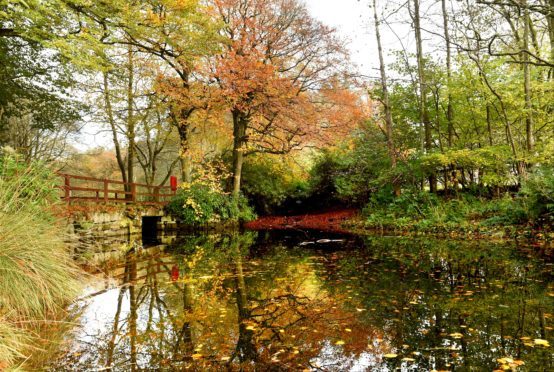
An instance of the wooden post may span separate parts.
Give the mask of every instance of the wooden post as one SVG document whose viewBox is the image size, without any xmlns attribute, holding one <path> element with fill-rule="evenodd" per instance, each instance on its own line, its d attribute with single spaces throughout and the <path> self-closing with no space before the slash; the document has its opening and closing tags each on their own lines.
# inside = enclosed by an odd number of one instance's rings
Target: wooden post
<svg viewBox="0 0 554 372">
<path fill-rule="evenodd" d="M 159 202 L 160 200 L 160 187 L 158 186 L 154 186 L 154 202 Z"/>
<path fill-rule="evenodd" d="M 107 204 L 108 200 L 108 180 L 106 179 L 104 179 L 104 203 Z"/>
<path fill-rule="evenodd" d="M 131 183 L 131 189 L 130 187 L 131 191 L 131 200 L 132 202 L 136 202 L 136 185 L 135 183 Z"/>
<path fill-rule="evenodd" d="M 64 197 L 69 204 L 71 194 L 70 191 L 70 179 L 69 175 L 65 175 L 64 178 L 64 189 L 65 193 Z"/>
<path fill-rule="evenodd" d="M 176 194 L 177 190 L 177 177 L 173 176 L 171 176 L 170 179 L 171 190 L 174 196 Z"/>
</svg>

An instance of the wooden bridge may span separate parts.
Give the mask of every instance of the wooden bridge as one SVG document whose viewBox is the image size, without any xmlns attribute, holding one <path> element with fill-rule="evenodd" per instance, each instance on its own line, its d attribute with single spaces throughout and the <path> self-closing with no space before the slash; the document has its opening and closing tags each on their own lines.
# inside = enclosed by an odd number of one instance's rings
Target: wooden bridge
<svg viewBox="0 0 554 372">
<path fill-rule="evenodd" d="M 170 186 L 156 186 L 139 183 L 131 183 L 114 180 L 96 178 L 84 176 L 59 173 L 65 182 L 61 188 L 63 193 L 62 200 L 69 204 L 80 203 L 99 203 L 103 204 L 116 203 L 121 203 L 150 206 L 162 206 L 168 203 L 176 193 L 177 189 L 177 179 L 173 175 L 170 179 Z"/>
</svg>

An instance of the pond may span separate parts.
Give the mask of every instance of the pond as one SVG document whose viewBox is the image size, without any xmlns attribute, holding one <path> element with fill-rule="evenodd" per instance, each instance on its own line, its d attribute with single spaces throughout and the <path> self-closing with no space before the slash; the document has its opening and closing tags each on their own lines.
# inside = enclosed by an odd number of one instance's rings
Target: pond
<svg viewBox="0 0 554 372">
<path fill-rule="evenodd" d="M 82 298 L 71 307 L 71 319 L 56 338 L 56 356 L 50 359 L 50 370 L 108 370 L 121 371 L 144 370 L 306 370 L 353 371 L 478 370 L 513 369 L 535 371 L 554 370 L 553 337 L 554 298 L 553 267 L 549 254 L 537 252 L 537 248 L 487 242 L 393 237 L 365 237 L 299 232 L 246 232 L 227 235 L 184 235 L 166 247 L 138 248 L 99 263 Z"/>
</svg>

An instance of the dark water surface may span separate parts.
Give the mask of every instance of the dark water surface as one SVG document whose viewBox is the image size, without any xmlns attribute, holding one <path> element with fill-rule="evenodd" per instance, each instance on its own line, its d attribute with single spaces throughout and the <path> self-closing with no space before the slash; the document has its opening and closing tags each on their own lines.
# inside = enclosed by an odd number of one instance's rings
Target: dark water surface
<svg viewBox="0 0 554 372">
<path fill-rule="evenodd" d="M 121 371 L 144 370 L 245 370 L 418 371 L 423 370 L 489 371 L 500 369 L 531 371 L 554 370 L 553 334 L 554 300 L 553 266 L 549 255 L 537 253 L 537 249 L 481 242 L 385 237 L 330 236 L 324 233 L 247 233 L 232 235 L 183 236 L 166 248 L 153 247 L 115 256 L 99 265 L 101 273 L 95 275 L 84 295 L 89 295 L 72 307 L 74 325 L 65 331 L 51 370 L 108 370 Z"/>
</svg>

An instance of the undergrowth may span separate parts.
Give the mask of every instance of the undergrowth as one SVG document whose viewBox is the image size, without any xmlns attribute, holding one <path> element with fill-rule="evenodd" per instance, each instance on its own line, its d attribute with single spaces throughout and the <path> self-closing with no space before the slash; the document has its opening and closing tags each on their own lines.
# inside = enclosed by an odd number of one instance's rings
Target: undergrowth
<svg viewBox="0 0 554 372">
<path fill-rule="evenodd" d="M 441 197 L 425 192 L 408 190 L 398 197 L 384 200 L 378 196 L 373 197 L 364 210 L 365 222 L 365 227 L 389 230 L 398 230 L 431 233 L 447 233 L 451 232 L 466 233 L 492 233 L 499 228 L 512 228 L 530 223 L 529 206 L 524 199 L 506 195 L 497 199 L 488 199 L 468 194 L 463 194 L 448 198 Z"/>
</svg>

